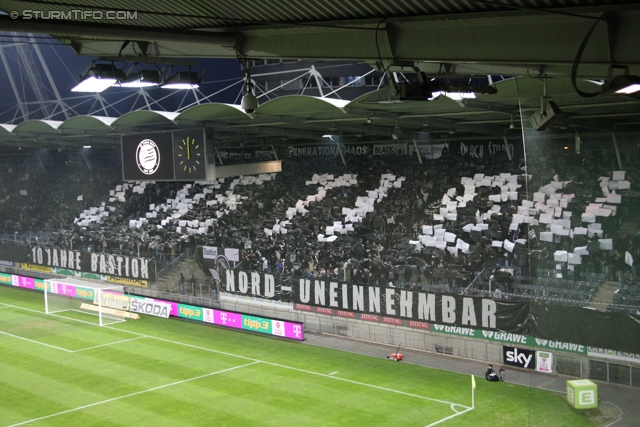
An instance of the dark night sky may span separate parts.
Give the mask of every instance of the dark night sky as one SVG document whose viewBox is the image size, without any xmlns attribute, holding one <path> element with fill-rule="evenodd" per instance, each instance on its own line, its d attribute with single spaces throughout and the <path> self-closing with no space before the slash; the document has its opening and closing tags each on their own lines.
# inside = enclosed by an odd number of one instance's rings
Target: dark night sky
<svg viewBox="0 0 640 427">
<path fill-rule="evenodd" d="M 76 55 L 70 47 L 63 45 L 55 39 L 36 35 L 35 39 L 61 96 L 79 114 L 86 114 L 90 112 L 92 102 L 82 102 L 82 94 L 71 92 L 71 88 L 76 85 L 78 76 L 83 73 L 94 58 Z M 33 101 L 37 99 L 32 89 L 26 68 L 18 61 L 19 55 L 14 40 L 29 42 L 23 34 L 19 34 L 17 39 L 10 39 L 6 37 L 0 37 L 0 42 L 7 64 L 0 62 L 0 81 L 2 85 L 0 100 L 0 123 L 20 123 L 22 119 L 14 119 L 17 101 L 6 68 L 10 68 L 21 98 L 25 101 Z M 200 73 L 205 69 L 200 90 L 204 96 L 214 93 L 235 82 L 243 76 L 239 62 L 234 59 L 204 59 L 198 60 L 188 59 L 202 66 L 193 67 L 192 71 Z M 110 109 L 107 115 L 102 111 L 93 114 L 117 117 L 133 109 L 146 108 L 142 98 L 133 97 L 126 99 L 127 95 L 134 94 L 138 90 L 112 87 L 101 93 L 107 103 L 114 104 L 115 109 Z M 194 101 L 191 95 L 184 96 L 186 91 L 180 91 L 156 88 L 146 90 L 148 94 L 160 103 L 151 109 L 173 111 Z M 209 99 L 214 102 L 235 103 L 241 88 L 240 83 Z M 33 60 L 41 80 L 47 82 L 44 87 L 49 87 L 48 80 L 30 43 L 22 43 Z M 40 118 L 35 106 L 30 106 L 31 119 Z M 188 71 L 188 67 L 175 67 L 173 71 Z M 50 99 L 56 98 L 48 88 L 46 96 Z M 61 114 L 54 118 L 59 121 L 65 119 Z M 121 67 L 124 63 L 115 63 Z"/>
</svg>

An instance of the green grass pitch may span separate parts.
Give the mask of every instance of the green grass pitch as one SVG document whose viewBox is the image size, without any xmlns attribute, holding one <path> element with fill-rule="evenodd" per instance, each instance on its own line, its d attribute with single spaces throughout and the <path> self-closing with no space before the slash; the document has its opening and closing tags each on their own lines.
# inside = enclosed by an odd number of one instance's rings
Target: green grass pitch
<svg viewBox="0 0 640 427">
<path fill-rule="evenodd" d="M 0 426 L 194 426 L 426 426 L 438 423 L 442 426 L 550 425 L 591 426 L 591 422 L 582 412 L 571 409 L 559 394 L 506 383 L 488 383 L 482 378 L 476 378 L 475 409 L 471 410 L 471 376 L 379 359 L 187 322 L 149 317 L 101 328 L 84 322 L 87 315 L 70 313 L 69 318 L 43 314 L 43 296 L 37 293 L 0 287 Z"/>
</svg>

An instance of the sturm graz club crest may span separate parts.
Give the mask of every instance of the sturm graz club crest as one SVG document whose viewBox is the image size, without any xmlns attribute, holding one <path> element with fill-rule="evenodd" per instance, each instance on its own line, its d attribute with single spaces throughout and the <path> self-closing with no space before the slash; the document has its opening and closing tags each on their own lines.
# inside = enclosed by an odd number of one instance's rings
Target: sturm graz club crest
<svg viewBox="0 0 640 427">
<path fill-rule="evenodd" d="M 145 139 L 139 143 L 136 152 L 137 165 L 141 172 L 147 175 L 151 175 L 156 172 L 160 164 L 160 152 L 158 147 L 155 142 L 150 139 Z"/>
</svg>

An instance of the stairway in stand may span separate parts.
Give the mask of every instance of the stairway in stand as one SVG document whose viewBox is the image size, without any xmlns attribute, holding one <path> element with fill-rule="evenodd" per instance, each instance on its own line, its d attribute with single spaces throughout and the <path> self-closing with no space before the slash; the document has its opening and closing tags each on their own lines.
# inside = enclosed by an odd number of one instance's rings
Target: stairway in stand
<svg viewBox="0 0 640 427">
<path fill-rule="evenodd" d="M 192 274 L 195 275 L 197 282 L 201 284 L 206 282 L 207 278 L 199 266 L 194 258 L 186 258 L 178 263 L 178 265 L 169 273 L 162 276 L 156 284 L 157 290 L 164 292 L 180 293 L 179 280 L 180 282 L 180 273 L 183 273 L 187 283 L 188 284 Z M 187 286 L 189 293 L 192 294 L 190 286 Z"/>
<path fill-rule="evenodd" d="M 601 284 L 598 290 L 594 295 L 589 305 L 589 307 L 602 311 L 606 310 L 608 305 L 613 304 L 614 295 L 619 286 L 618 282 L 614 281 L 606 281 L 602 284 Z"/>
</svg>

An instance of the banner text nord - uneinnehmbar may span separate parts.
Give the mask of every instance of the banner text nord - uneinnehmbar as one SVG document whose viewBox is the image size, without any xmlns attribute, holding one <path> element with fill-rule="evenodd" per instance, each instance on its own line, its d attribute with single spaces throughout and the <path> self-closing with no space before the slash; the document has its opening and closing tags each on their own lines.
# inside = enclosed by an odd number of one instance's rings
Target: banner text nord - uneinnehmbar
<svg viewBox="0 0 640 427">
<path fill-rule="evenodd" d="M 525 331 L 529 310 L 527 303 L 514 303 L 486 298 L 453 295 L 347 283 L 338 281 L 299 279 L 293 279 L 285 285 L 275 275 L 237 270 L 227 270 L 222 277 L 224 291 L 229 293 L 308 305 L 318 308 L 330 308 L 362 313 L 449 325 L 462 326 L 519 333 Z"/>
</svg>

